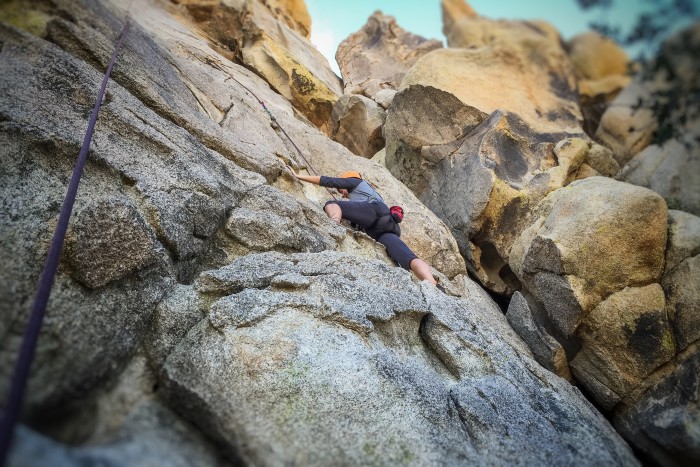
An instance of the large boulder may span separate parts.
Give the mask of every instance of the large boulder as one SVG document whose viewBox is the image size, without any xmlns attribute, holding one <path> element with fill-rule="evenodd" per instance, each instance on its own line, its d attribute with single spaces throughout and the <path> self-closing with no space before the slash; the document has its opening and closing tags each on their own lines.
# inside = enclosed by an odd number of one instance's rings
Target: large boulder
<svg viewBox="0 0 700 467">
<path fill-rule="evenodd" d="M 684 211 L 700 216 L 700 190 L 696 187 L 700 186 L 700 144 L 688 137 L 686 142 L 674 139 L 668 140 L 661 146 L 654 144 L 647 147 L 633 158 L 623 169 L 618 178 L 629 183 L 649 188 L 663 196 L 670 208 Z"/>
<path fill-rule="evenodd" d="M 369 17 L 364 26 L 341 42 L 336 53 L 336 57 L 343 79 L 345 94 L 359 94 L 377 100 L 377 94 L 384 90 L 393 90 L 398 88 L 405 74 L 418 58 L 432 50 L 443 47 L 439 40 L 429 40 L 404 30 L 398 25 L 393 17 L 384 15 L 378 11 Z"/>
<path fill-rule="evenodd" d="M 115 434 L 108 439 L 88 446 L 74 447 L 66 446 L 21 425 L 17 430 L 13 447 L 7 463 L 7 467 L 32 467 L 44 465 L 58 467 L 75 467 L 89 465 L 98 465 L 106 467 L 130 466 L 141 467 L 164 465 L 176 467 L 185 467 L 195 465 L 206 465 L 210 466 L 223 465 L 214 447 L 195 429 L 168 409 L 155 401 L 146 401 L 133 410 Z"/>
<path fill-rule="evenodd" d="M 455 95 L 464 103 L 489 114 L 498 109 L 514 113 L 537 133 L 567 132 L 575 134 L 583 133 L 580 126 L 581 116 L 577 101 L 576 82 L 573 66 L 561 43 L 558 33 L 550 26 L 542 22 L 524 22 L 496 21 L 477 16 L 464 10 L 455 9 L 450 17 L 446 10 L 453 1 L 443 3 L 443 16 L 446 17 L 443 30 L 450 48 L 432 51 L 419 59 L 403 79 L 399 91 L 416 84 L 435 87 Z"/>
<path fill-rule="evenodd" d="M 328 62 L 307 38 L 309 30 L 292 15 L 283 12 L 276 5 L 290 2 L 261 2 L 257 0 L 227 1 L 212 2 L 207 0 L 180 0 L 187 10 L 191 19 L 198 25 L 215 48 L 229 58 L 238 60 L 263 78 L 312 122 L 323 131 L 329 133 L 328 125 L 333 104 L 343 92 L 340 81 L 330 68 Z M 300 11 L 300 6 L 290 5 Z"/>
<path fill-rule="evenodd" d="M 652 191 L 603 177 L 592 177 L 571 184 L 550 194 L 540 204 L 534 221 L 515 243 L 511 252 L 509 264 L 521 281 L 545 306 L 550 318 L 564 335 L 569 336 L 575 332 L 584 317 L 610 295 L 627 287 L 638 287 L 659 282 L 663 272 L 668 212 L 664 200 Z"/>
<path fill-rule="evenodd" d="M 387 142 L 385 163 L 388 169 L 407 186 L 450 227 L 471 270 L 486 286 L 499 293 L 511 293 L 519 287 L 507 264 L 508 253 L 515 238 L 528 224 L 529 211 L 548 193 L 566 184 L 569 177 L 584 161 L 589 151 L 588 142 L 579 138 L 567 138 L 565 133 L 542 135 L 532 130 L 514 115 L 498 111 L 489 116 L 446 92 L 429 86 L 413 85 L 398 93 L 388 111 L 385 132 Z"/>
<path fill-rule="evenodd" d="M 696 97 L 700 80 L 700 68 L 695 58 L 697 49 L 700 44 L 700 23 L 696 23 L 667 39 L 662 46 L 659 55 L 642 69 L 612 103 L 603 115 L 595 135 L 596 139 L 613 150 L 619 163 L 623 166 L 652 143 L 662 147 L 664 153 L 670 152 L 663 145 L 673 139 L 686 146 L 693 158 L 697 159 L 700 128 L 698 121 L 698 103 Z M 676 172 L 672 169 L 659 174 L 659 183 L 668 189 L 676 183 L 689 186 L 693 185 L 692 171 Z M 652 157 L 651 164 L 658 166 L 660 161 L 668 158 L 657 155 L 658 149 L 644 158 Z M 683 156 L 679 160 L 672 165 L 684 165 Z M 673 182 L 678 177 L 679 182 Z"/>
<path fill-rule="evenodd" d="M 386 114 L 383 108 L 373 100 L 357 94 L 345 94 L 334 105 L 332 115 L 333 130 L 331 135 L 333 139 L 349 149 L 354 154 L 367 158 L 373 157 L 385 144 L 383 133 L 383 127 L 386 118 Z"/>
<path fill-rule="evenodd" d="M 539 463 L 553 457 L 565 462 L 636 464 L 629 450 L 575 389 L 562 380 L 538 368 L 528 355 L 514 351 L 522 346 L 498 332 L 505 320 L 493 302 L 447 297 L 428 284 L 416 285 L 405 271 L 338 253 L 280 255 L 260 254 L 255 269 L 255 256 L 201 276 L 194 289 L 213 301 L 209 315 L 184 338 L 165 362 L 163 377 L 167 398 L 185 416 L 225 447 L 230 457 L 249 463 L 268 465 L 292 461 L 316 466 L 331 463 L 463 464 Z"/>
<path fill-rule="evenodd" d="M 587 32 L 574 37 L 567 42 L 567 48 L 572 61 L 579 76 L 585 80 L 596 80 L 611 76 L 629 74 L 629 59 L 625 51 L 611 39 L 594 32 Z"/>
<path fill-rule="evenodd" d="M 595 32 L 587 32 L 574 37 L 567 42 L 566 47 L 573 63 L 578 77 L 579 100 L 584 118 L 584 128 L 589 135 L 594 135 L 597 129 L 602 115 L 610 103 L 631 80 L 631 64 L 626 52 L 615 42 Z"/>
</svg>

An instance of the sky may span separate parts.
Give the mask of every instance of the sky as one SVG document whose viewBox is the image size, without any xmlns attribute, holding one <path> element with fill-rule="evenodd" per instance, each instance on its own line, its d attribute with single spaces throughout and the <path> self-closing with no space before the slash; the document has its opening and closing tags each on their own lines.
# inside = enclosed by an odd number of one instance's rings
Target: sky
<svg viewBox="0 0 700 467">
<path fill-rule="evenodd" d="M 339 43 L 352 33 L 360 29 L 375 10 L 379 10 L 396 18 L 399 25 L 404 29 L 427 38 L 434 38 L 446 42 L 442 33 L 442 24 L 440 0 L 305 0 L 312 20 L 311 42 L 323 53 L 336 73 L 340 74 L 334 57 Z M 574 0 L 469 0 L 468 2 L 479 15 L 493 19 L 543 19 L 549 22 L 559 30 L 565 40 L 588 30 L 588 23 L 592 20 L 608 19 L 617 24 L 631 25 L 639 13 L 649 4 L 649 0 L 614 0 L 614 7 L 608 14 L 608 18 L 602 17 L 600 11 L 583 12 Z M 634 49 L 630 54 L 637 55 Z"/>
</svg>

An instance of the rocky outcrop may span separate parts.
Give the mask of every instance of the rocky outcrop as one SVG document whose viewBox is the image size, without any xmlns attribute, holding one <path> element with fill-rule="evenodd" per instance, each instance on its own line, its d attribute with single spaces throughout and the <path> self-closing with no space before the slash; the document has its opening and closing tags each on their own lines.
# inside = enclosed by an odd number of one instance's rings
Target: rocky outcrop
<svg viewBox="0 0 700 467">
<path fill-rule="evenodd" d="M 416 84 L 435 87 L 454 95 L 464 103 L 489 114 L 498 109 L 514 114 L 538 133 L 562 132 L 581 133 L 581 116 L 577 101 L 574 68 L 561 43 L 558 33 L 549 25 L 543 22 L 525 22 L 495 21 L 477 16 L 468 6 L 458 7 L 455 0 L 443 1 L 444 32 L 450 48 L 434 51 L 421 58 L 402 81 L 400 90 Z"/>
<path fill-rule="evenodd" d="M 659 282 L 663 272 L 666 241 L 667 209 L 663 199 L 651 191 L 602 177 L 594 177 L 572 183 L 565 189 L 557 190 L 542 201 L 533 224 L 518 238 L 511 251 L 510 264 L 516 274 L 545 306 L 550 318 L 565 336 L 572 335 L 585 315 L 612 294 L 626 287 L 635 287 Z"/>
<path fill-rule="evenodd" d="M 333 104 L 342 93 L 341 81 L 331 70 L 327 61 L 308 40 L 310 23 L 307 28 L 308 13 L 302 1 L 289 2 L 246 0 L 238 2 L 195 0 L 181 0 L 191 19 L 203 32 L 214 48 L 228 58 L 237 60 L 266 80 L 270 86 L 283 96 L 322 131 L 329 133 L 328 125 Z"/>
<path fill-rule="evenodd" d="M 303 0 L 263 0 L 263 3 L 276 18 L 284 21 L 286 25 L 295 30 L 304 37 L 309 38 L 311 33 L 311 19 L 306 6 Z"/>
<path fill-rule="evenodd" d="M 588 143 L 580 138 L 563 139 L 567 134 L 538 135 L 513 115 L 498 111 L 489 116 L 473 107 L 466 105 L 455 96 L 436 88 L 413 85 L 398 93 L 389 109 L 384 129 L 387 141 L 386 166 L 401 180 L 429 207 L 449 225 L 472 272 L 488 287 L 499 293 L 510 293 L 520 288 L 507 263 L 508 252 L 515 238 L 527 226 L 530 209 L 549 192 L 562 186 L 584 161 L 589 150 Z"/>
<path fill-rule="evenodd" d="M 661 146 L 653 145 L 648 146 L 630 161 L 619 175 L 619 179 L 637 185 L 649 188 L 663 196 L 670 208 L 685 211 L 700 216 L 700 193 L 696 188 L 700 183 L 700 144 L 691 142 L 686 143 L 673 139 L 668 141 Z"/>
<path fill-rule="evenodd" d="M 603 115 L 595 136 L 599 141 L 612 149 L 621 167 L 652 143 L 662 147 L 661 152 L 672 155 L 678 162 L 670 162 L 671 166 L 684 164 L 682 151 L 664 147 L 665 143 L 675 140 L 686 146 L 687 150 L 697 159 L 698 149 L 697 138 L 700 134 L 697 121 L 698 103 L 694 97 L 698 91 L 700 68 L 694 58 L 694 52 L 700 43 L 700 25 L 696 23 L 668 39 L 662 46 L 659 56 L 644 68 L 613 102 Z M 666 156 L 660 157 L 658 148 L 642 159 L 651 158 L 642 165 L 658 165 Z M 664 182 L 656 182 L 666 187 L 673 186 L 675 173 L 671 172 L 658 174 Z M 692 186 L 693 179 L 685 180 L 694 171 L 690 170 L 682 174 L 678 185 Z"/>
<path fill-rule="evenodd" d="M 699 303 L 696 259 L 700 246 L 700 224 L 695 216 L 670 210 L 667 236 L 667 209 L 662 199 L 651 191 L 601 177 L 593 177 L 572 184 L 551 194 L 539 204 L 538 217 L 513 245 L 509 264 L 537 305 L 544 308 L 554 329 L 539 327 L 533 339 L 532 325 L 516 327 L 532 348 L 543 348 L 542 342 L 552 342 L 547 335 L 556 336 L 564 345 L 573 375 L 603 408 L 610 411 L 626 436 L 658 462 L 671 466 L 693 457 L 694 435 L 698 419 L 693 382 L 682 379 L 697 356 Z M 550 354 L 539 351 L 540 359 L 546 362 Z M 669 389 L 677 383 L 684 389 Z"/>
<path fill-rule="evenodd" d="M 360 94 L 380 102 L 376 96 L 383 90 L 396 90 L 409 68 L 423 55 L 442 46 L 440 41 L 427 39 L 404 30 L 396 22 L 394 18 L 377 11 L 369 17 L 367 23 L 358 31 L 352 34 L 341 43 L 336 53 L 336 57 L 343 79 L 345 94 Z"/>
<path fill-rule="evenodd" d="M 693 215 L 672 210 L 667 225 L 665 200 L 646 188 L 600 177 L 616 175 L 620 166 L 612 151 L 587 140 L 566 114 L 572 100 L 562 92 L 560 116 L 519 115 L 519 105 L 490 108 L 433 84 L 380 89 L 371 99 L 387 111 L 387 147 L 371 159 L 356 156 L 315 128 L 311 104 L 283 87 L 289 57 L 305 70 L 315 69 L 318 55 L 302 52 L 308 30 L 298 2 L 242 1 L 55 1 L 23 3 L 27 14 L 0 23 L 0 240 L 0 392 L 5 393 L 43 259 L 103 71 L 128 7 L 133 21 L 102 108 L 33 367 L 22 419 L 10 465 L 79 465 L 380 464 L 638 464 L 629 447 L 575 387 L 539 364 L 582 385 L 626 437 L 655 463 L 695 462 L 697 411 L 698 223 Z M 434 268 L 446 294 L 392 264 L 381 246 L 366 235 L 330 221 L 322 210 L 328 191 L 289 177 L 284 163 L 303 173 L 361 172 L 390 203 L 404 206 L 403 240 Z M 523 59 L 525 52 L 546 70 L 560 49 L 558 35 L 544 24 L 493 22 L 477 17 L 464 2 L 444 2 L 450 39 Z M 570 63 L 563 61 L 552 73 L 567 82 L 557 89 L 549 75 L 538 86 L 547 97 L 569 87 Z M 473 274 L 494 291 L 513 296 L 506 316 L 482 287 L 466 276 L 465 257 Z M 388 47 L 415 57 L 420 45 Z M 272 122 L 254 96 L 262 99 L 275 118 Z"/>
<path fill-rule="evenodd" d="M 167 359 L 164 369 L 166 395 L 174 406 L 187 408 L 187 416 L 213 438 L 219 440 L 245 463 L 270 464 L 291 460 L 311 465 L 326 464 L 329 459 L 343 463 L 497 463 L 520 461 L 537 463 L 549 457 L 590 462 L 634 463 L 627 450 L 621 449 L 578 393 L 560 379 L 536 368 L 528 356 L 515 351 L 519 344 L 495 335 L 505 320 L 493 303 L 447 297 L 428 285 L 416 286 L 405 271 L 346 255 L 325 253 L 251 256 L 204 275 L 195 284 L 195 290 L 214 299 L 208 318 L 198 324 Z M 528 419 L 527 428 L 513 422 Z M 336 420 L 346 420 L 339 431 Z"/>
<path fill-rule="evenodd" d="M 579 76 L 585 80 L 597 80 L 611 76 L 623 76 L 629 73 L 629 59 L 625 51 L 612 40 L 594 32 L 588 32 L 576 36 L 567 42 L 567 48 L 572 61 Z"/>
<path fill-rule="evenodd" d="M 597 129 L 602 115 L 610 103 L 631 80 L 631 63 L 624 50 L 613 41 L 594 32 L 588 32 L 574 37 L 567 42 L 567 48 L 579 79 L 578 83 L 579 99 L 584 119 L 584 128 L 589 135 L 594 135 Z"/>
<path fill-rule="evenodd" d="M 333 140 L 338 142 L 355 154 L 367 158 L 372 158 L 385 144 L 383 133 L 383 127 L 386 118 L 386 114 L 383 108 L 373 100 L 357 94 L 345 94 L 334 105 L 332 115 L 332 122 L 333 126 L 332 135 Z"/>
<path fill-rule="evenodd" d="M 27 405 L 28 417 L 83 395 L 112 380 L 149 333 L 151 319 L 176 282 L 189 283 L 204 269 L 218 267 L 241 255 L 273 249 L 292 252 L 331 248 L 388 260 L 382 248 L 362 234 L 351 235 L 325 218 L 320 205 L 306 198 L 300 187 L 278 177 L 283 167 L 275 153 L 296 164 L 297 157 L 284 136 L 271 127 L 267 115 L 243 88 L 229 85 L 231 75 L 261 96 L 317 169 L 333 174 L 338 170 L 360 169 L 379 184 L 390 200 L 407 208 L 404 237 L 417 253 L 451 278 L 465 270 L 448 229 L 384 169 L 354 155 L 295 117 L 291 105 L 254 74 L 229 63 L 189 31 L 186 26 L 154 4 L 145 2 L 132 2 L 134 24 L 114 72 L 83 178 L 68 242 L 34 365 Z M 1 28 L 3 71 L 0 86 L 5 96 L 0 107 L 3 172 L 2 254 L 5 259 L 1 287 L 0 389 L 5 392 L 39 273 L 72 166 L 85 131 L 85 122 L 102 75 L 82 59 L 106 61 L 119 23 L 107 4 L 79 5 L 58 2 L 46 26 L 51 43 L 2 24 Z M 316 190 L 310 197 L 327 198 L 328 194 Z M 40 99 L 40 106 L 18 105 Z M 168 352 L 153 350 L 159 360 Z M 218 60 L 223 66 L 211 67 L 210 60 Z M 158 323 L 168 334 L 171 325 Z"/>
</svg>

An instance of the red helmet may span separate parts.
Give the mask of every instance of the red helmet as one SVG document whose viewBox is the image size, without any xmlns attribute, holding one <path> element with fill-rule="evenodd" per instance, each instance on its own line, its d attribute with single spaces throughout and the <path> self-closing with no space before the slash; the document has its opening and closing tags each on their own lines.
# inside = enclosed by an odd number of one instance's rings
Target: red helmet
<svg viewBox="0 0 700 467">
<path fill-rule="evenodd" d="M 401 222 L 403 218 L 404 214 L 402 207 L 398 206 L 391 206 L 390 208 L 390 212 L 394 218 L 396 222 Z"/>
</svg>

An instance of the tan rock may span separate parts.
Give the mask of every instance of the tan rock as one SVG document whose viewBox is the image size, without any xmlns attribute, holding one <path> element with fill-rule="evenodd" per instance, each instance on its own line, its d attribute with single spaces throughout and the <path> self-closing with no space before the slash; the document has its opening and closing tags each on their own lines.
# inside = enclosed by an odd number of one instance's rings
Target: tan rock
<svg viewBox="0 0 700 467">
<path fill-rule="evenodd" d="M 700 339 L 700 254 L 684 260 L 662 279 L 662 284 L 667 295 L 667 313 L 673 325 L 675 336 L 677 340 L 679 352 Z"/>
<path fill-rule="evenodd" d="M 441 4 L 442 10 L 443 32 L 447 38 L 450 32 L 454 30 L 456 23 L 463 18 L 477 18 L 478 14 L 474 11 L 472 7 L 463 0 L 442 0 Z"/>
<path fill-rule="evenodd" d="M 345 93 L 354 94 L 361 94 L 374 99 L 377 93 L 385 89 L 397 89 L 408 69 L 415 63 L 418 58 L 430 51 L 442 47 L 441 42 L 433 39 L 429 40 L 404 30 L 398 25 L 393 17 L 384 15 L 378 11 L 369 17 L 367 23 L 358 31 L 350 35 L 339 45 L 336 55 L 343 79 Z"/>
<path fill-rule="evenodd" d="M 595 176 L 600 176 L 601 174 L 586 163 L 582 163 L 577 170 L 571 173 L 566 180 L 565 185 L 577 180 L 581 180 L 587 178 Z"/>
<path fill-rule="evenodd" d="M 311 18 L 309 14 L 304 0 L 262 0 L 262 2 L 268 9 L 278 20 L 282 20 L 286 25 L 295 30 L 304 37 L 309 38 L 311 33 Z"/>
<path fill-rule="evenodd" d="M 663 199 L 651 191 L 602 177 L 591 177 L 571 184 L 550 194 L 538 207 L 539 218 L 518 238 L 510 252 L 510 266 L 530 292 L 543 303 L 552 321 L 564 335 L 569 336 L 575 331 L 584 316 L 610 295 L 626 287 L 638 287 L 659 281 L 663 270 L 666 239 L 667 209 Z"/>
<path fill-rule="evenodd" d="M 512 242 L 529 223 L 529 210 L 549 192 L 561 187 L 584 160 L 588 151 L 588 142 L 578 138 L 548 140 L 530 129 L 514 115 L 496 112 L 484 121 L 485 114 L 461 101 L 451 94 L 429 86 L 413 85 L 398 93 L 388 111 L 385 127 L 387 168 L 414 192 L 434 212 L 449 225 L 472 272 L 484 285 L 498 293 L 511 293 L 519 288 L 518 280 L 510 271 L 507 261 Z"/>
<path fill-rule="evenodd" d="M 590 98 L 594 98 L 597 96 L 604 96 L 608 103 L 614 99 L 624 87 L 625 87 L 631 82 L 632 78 L 626 75 L 613 75 L 597 79 L 586 79 L 579 81 L 579 94 Z"/>
<path fill-rule="evenodd" d="M 596 143 L 593 143 L 586 157 L 586 162 L 589 166 L 603 175 L 609 177 L 613 177 L 620 171 L 620 167 L 614 157 L 614 155 L 611 150 Z"/>
<path fill-rule="evenodd" d="M 624 50 L 612 40 L 594 32 L 588 32 L 574 37 L 567 43 L 569 55 L 580 77 L 587 80 L 596 80 L 613 76 L 623 76 L 628 74 L 629 58 Z"/>
<path fill-rule="evenodd" d="M 635 288 L 626 288 L 613 294 L 603 301 L 585 317 L 577 333 L 581 341 L 582 349 L 571 362 L 571 367 L 576 378 L 583 383 L 601 405 L 609 410 L 615 405 L 657 368 L 675 356 L 675 344 L 669 321 L 665 311 L 664 294 L 660 284 L 652 284 L 645 287 Z"/>
<path fill-rule="evenodd" d="M 651 143 L 657 124 L 652 111 L 646 108 L 639 108 L 638 103 L 647 96 L 647 90 L 638 80 L 634 81 L 622 91 L 605 112 L 601 118 L 599 126 L 596 132 L 596 139 L 612 149 L 619 164 L 623 165 L 638 153 Z"/>
<path fill-rule="evenodd" d="M 333 126 L 332 135 L 333 140 L 342 144 L 357 155 L 368 158 L 373 157 L 385 144 L 382 130 L 386 117 L 385 111 L 374 101 L 361 95 L 345 94 L 334 105 L 332 115 L 332 122 Z"/>
<path fill-rule="evenodd" d="M 576 82 L 572 65 L 557 37 L 553 38 L 545 31 L 529 23 L 507 22 L 498 22 L 480 18 L 464 18 L 454 25 L 455 30 L 466 36 L 456 40 L 447 35 L 449 47 L 461 47 L 434 50 L 419 59 L 404 78 L 399 89 L 403 90 L 412 85 L 432 86 L 454 95 L 467 105 L 474 107 L 485 113 L 490 114 L 498 109 L 515 114 L 537 133 L 583 133 L 580 123 L 582 117 L 577 103 Z M 532 66 L 533 61 L 539 65 Z"/>
<path fill-rule="evenodd" d="M 670 272 L 684 260 L 700 254 L 700 217 L 685 212 L 674 210 L 669 210 L 668 239 L 666 252 L 665 269 L 665 275 Z"/>
<path fill-rule="evenodd" d="M 683 350 L 700 338 L 700 217 L 680 211 L 670 210 L 669 215 L 668 242 L 666 253 L 666 260 L 665 273 L 661 283 L 667 296 L 667 313 L 674 327 L 674 331 L 679 351 Z"/>
<path fill-rule="evenodd" d="M 623 169 L 619 176 L 621 180 L 651 189 L 663 196 L 670 208 L 686 211 L 696 215 L 700 215 L 700 154 L 700 145 L 692 142 L 684 144 L 675 139 L 671 139 L 661 146 L 655 145 L 650 145 L 632 159 Z"/>
<path fill-rule="evenodd" d="M 583 80 L 579 81 L 579 102 L 584 120 L 583 125 L 584 129 L 588 135 L 593 136 L 596 134 L 602 116 L 610 104 L 631 81 L 632 77 L 624 75 L 613 75 L 595 80 Z"/>
<path fill-rule="evenodd" d="M 560 36 L 557 30 L 546 21 L 523 21 L 514 22 L 501 20 L 495 21 L 480 17 L 465 0 L 443 0 L 441 4 L 443 23 L 443 34 L 447 37 L 449 47 L 458 48 L 464 48 L 511 40 L 501 33 L 509 29 L 511 34 L 519 35 L 523 33 L 527 35 L 527 29 L 538 34 L 543 35 L 554 41 L 561 41 Z"/>
<path fill-rule="evenodd" d="M 265 79 L 272 87 L 289 101 L 314 124 L 326 133 L 330 132 L 329 123 L 333 104 L 342 93 L 340 81 L 330 68 L 327 61 L 315 47 L 302 35 L 287 25 L 287 21 L 298 24 L 296 17 L 287 10 L 283 10 L 280 5 L 294 7 L 297 3 L 275 2 L 263 4 L 255 0 L 221 0 L 217 2 L 209 0 L 181 0 L 193 19 L 207 37 L 214 48 L 230 58 L 239 60 Z"/>
</svg>

